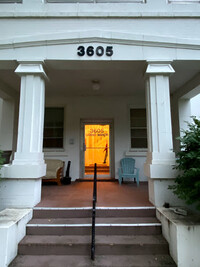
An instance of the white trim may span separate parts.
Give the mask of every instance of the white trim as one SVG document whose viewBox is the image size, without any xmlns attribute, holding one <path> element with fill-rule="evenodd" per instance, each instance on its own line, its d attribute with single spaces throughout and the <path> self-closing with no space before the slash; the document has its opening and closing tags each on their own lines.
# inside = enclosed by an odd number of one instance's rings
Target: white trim
<svg viewBox="0 0 200 267">
<path fill-rule="evenodd" d="M 67 208 L 63 207 L 59 208 L 55 207 L 36 207 L 32 210 L 59 210 L 57 211 L 64 210 L 89 210 L 93 208 L 91 207 L 79 207 L 81 208 L 77 207 L 73 208 L 74 207 Z"/>
<path fill-rule="evenodd" d="M 81 227 L 79 226 L 85 227 L 89 227 L 93 224 L 27 224 L 27 227 Z"/>
<path fill-rule="evenodd" d="M 126 157 L 146 157 L 147 155 L 148 149 L 144 150 L 146 151 L 141 150 L 141 151 L 138 149 L 134 150 L 126 151 L 125 154 Z"/>
<path fill-rule="evenodd" d="M 131 7 L 132 3 L 124 3 L 130 6 L 130 11 L 128 12 L 126 11 L 124 12 L 118 9 L 112 10 L 107 11 L 107 9 L 103 9 L 99 10 L 98 5 L 105 5 L 108 3 L 99 3 L 96 7 L 96 12 L 88 10 L 88 11 L 83 10 L 83 11 L 80 10 L 80 5 L 77 3 L 71 3 L 71 5 L 78 5 L 79 9 L 75 8 L 75 10 L 70 10 L 66 11 L 67 9 L 63 9 L 62 4 L 58 12 L 54 10 L 56 9 L 51 8 L 50 9 L 43 7 L 44 11 L 34 11 L 34 9 L 24 10 L 22 12 L 23 5 L 20 5 L 20 8 L 12 10 L 11 9 L 4 11 L 5 10 L 0 11 L 0 17 L 3 18 L 41 18 L 73 18 L 104 18 L 108 19 L 109 18 L 153 18 L 157 19 L 164 18 L 172 18 L 170 19 L 179 18 L 199 18 L 200 16 L 197 8 L 195 12 L 190 10 L 189 11 L 185 9 L 181 11 L 175 10 L 177 11 L 172 11 L 169 8 L 168 11 L 147 11 L 147 9 L 140 12 L 138 11 L 132 11 Z M 197 5 L 200 3 L 198 2 L 188 3 L 187 1 L 186 5 L 190 4 Z M 116 3 L 117 7 L 125 5 L 121 2 L 122 3 Z M 175 2 L 173 3 L 167 3 L 168 5 L 175 4 L 184 4 Z M 91 5 L 91 3 L 85 3 L 85 5 Z M 52 4 L 52 8 L 54 5 L 58 6 L 59 4 Z M 140 5 L 142 3 L 136 3 Z M 9 4 L 5 4 L 6 7 Z M 3 6 L 3 3 L 0 5 Z M 145 6 L 149 7 L 148 5 Z"/>
<path fill-rule="evenodd" d="M 118 44 L 144 46 L 162 47 L 169 48 L 177 48 L 200 49 L 200 39 L 195 39 L 181 38 L 158 36 L 148 35 L 144 35 L 121 32 L 99 31 L 88 30 L 88 31 L 61 32 L 57 34 L 39 34 L 27 36 L 19 37 L 14 38 L 16 39 L 0 39 L 0 49 L 15 49 L 25 47 L 31 47 L 44 46 L 70 44 L 94 42 L 111 43 Z"/>
<path fill-rule="evenodd" d="M 200 3 L 200 0 L 168 0 L 168 4 L 189 4 Z"/>
<path fill-rule="evenodd" d="M 0 0 L 0 4 L 7 4 L 18 3 L 22 4 L 22 0 Z"/>
<path fill-rule="evenodd" d="M 146 3 L 146 0 L 47 0 L 44 2 L 49 3 L 67 3 L 65 4 L 74 3 L 92 3 L 96 4 L 101 3 L 139 3 L 143 4 Z"/>
<path fill-rule="evenodd" d="M 170 74 L 175 73 L 175 71 L 172 66 L 168 63 L 150 62 L 149 63 L 146 70 L 146 74 L 149 75 L 154 75 L 163 74 L 161 75 L 168 74 L 166 75 Z"/>
<path fill-rule="evenodd" d="M 150 206 L 145 206 L 147 207 L 143 206 L 145 207 L 96 207 L 96 210 L 105 210 L 103 209 L 108 210 L 134 210 L 147 209 L 145 210 L 152 209 L 156 209 L 153 205 L 152 207 Z M 89 210 L 93 208 L 91 207 L 70 207 L 68 208 L 62 207 L 56 208 L 58 207 L 36 207 L 32 210 Z"/>
<path fill-rule="evenodd" d="M 141 227 L 145 226 L 149 227 L 154 226 L 161 226 L 161 223 L 146 223 L 128 224 L 111 224 L 107 223 L 109 224 L 95 224 L 95 227 L 127 227 Z M 91 224 L 27 224 L 27 227 L 90 227 L 93 225 Z"/>
<path fill-rule="evenodd" d="M 98 209 L 101 210 L 105 209 L 108 210 L 134 210 L 147 209 L 145 210 L 150 209 L 157 209 L 153 206 L 151 207 L 149 206 L 145 207 L 96 207 L 97 211 Z"/>
</svg>

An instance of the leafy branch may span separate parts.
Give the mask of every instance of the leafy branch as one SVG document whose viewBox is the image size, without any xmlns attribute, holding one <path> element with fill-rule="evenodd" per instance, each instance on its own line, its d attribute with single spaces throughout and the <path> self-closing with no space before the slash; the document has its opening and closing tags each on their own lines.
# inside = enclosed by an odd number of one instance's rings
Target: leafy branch
<svg viewBox="0 0 200 267">
<path fill-rule="evenodd" d="M 180 141 L 180 148 L 181 150 L 177 153 L 176 168 L 180 171 L 179 174 L 175 180 L 175 184 L 169 187 L 178 197 L 184 200 L 187 204 L 191 204 L 195 203 L 200 211 L 200 121 L 196 117 L 192 117 L 193 121 L 192 123 L 188 123 L 188 129 L 183 132 L 183 136 L 178 138 Z"/>
</svg>

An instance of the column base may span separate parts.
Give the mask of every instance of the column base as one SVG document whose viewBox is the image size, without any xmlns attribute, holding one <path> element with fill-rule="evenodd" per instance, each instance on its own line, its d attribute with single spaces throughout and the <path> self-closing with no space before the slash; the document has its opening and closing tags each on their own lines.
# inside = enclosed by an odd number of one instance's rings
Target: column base
<svg viewBox="0 0 200 267">
<path fill-rule="evenodd" d="M 41 178 L 33 179 L 28 178 L 26 179 L 6 178 L 2 178 L 0 184 L 0 210 L 2 210 L 6 208 L 32 208 L 41 201 Z"/>
<path fill-rule="evenodd" d="M 21 165 L 5 164 L 3 167 L 1 171 L 1 177 L 6 178 L 16 178 L 20 179 L 29 178 L 38 178 L 42 177 L 46 175 L 46 164 L 43 163 L 39 164 L 27 164 L 29 163 Z"/>
<path fill-rule="evenodd" d="M 177 175 L 177 173 L 178 173 L 176 169 L 174 169 L 176 162 L 175 157 L 175 153 L 173 152 L 164 153 L 152 152 L 148 152 L 147 155 L 146 163 L 144 165 L 144 172 L 147 177 L 154 178 L 154 179 L 165 178 L 169 179 L 172 178 L 174 179 Z"/>
<path fill-rule="evenodd" d="M 173 190 L 168 189 L 168 186 L 173 184 L 174 183 L 174 179 L 158 179 L 148 178 L 149 197 L 149 201 L 154 205 L 157 207 L 161 207 L 165 204 L 163 203 L 169 203 L 170 206 L 183 206 L 185 205 L 183 201 L 179 199 L 178 198 L 172 191 Z"/>
<path fill-rule="evenodd" d="M 178 172 L 177 171 L 174 167 L 176 165 L 168 164 L 151 164 L 145 163 L 144 166 L 144 174 L 148 177 L 157 179 L 162 178 L 175 179 L 175 176 L 176 178 Z"/>
</svg>

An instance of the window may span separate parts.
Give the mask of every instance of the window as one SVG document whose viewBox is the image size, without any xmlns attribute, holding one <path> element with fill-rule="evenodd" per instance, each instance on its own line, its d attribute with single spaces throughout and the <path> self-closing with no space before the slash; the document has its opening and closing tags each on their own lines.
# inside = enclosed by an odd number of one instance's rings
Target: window
<svg viewBox="0 0 200 267">
<path fill-rule="evenodd" d="M 8 4 L 9 3 L 22 3 L 22 0 L 0 0 L 0 3 Z"/>
<path fill-rule="evenodd" d="M 131 109 L 130 112 L 130 120 L 131 138 L 131 148 L 147 148 L 147 136 L 146 117 L 146 110 L 144 109 Z"/>
<path fill-rule="evenodd" d="M 146 3 L 146 0 L 46 0 L 47 3 L 78 3 L 76 2 L 81 3 Z"/>
<path fill-rule="evenodd" d="M 200 3 L 200 0 L 168 0 L 168 3 L 177 3 L 175 4 L 180 3 L 186 4 L 191 3 Z"/>
<path fill-rule="evenodd" d="M 64 122 L 64 108 L 56 107 L 57 108 L 52 107 L 54 108 L 45 108 L 44 130 L 44 134 L 43 147 L 46 148 L 63 148 L 63 142 Z"/>
</svg>

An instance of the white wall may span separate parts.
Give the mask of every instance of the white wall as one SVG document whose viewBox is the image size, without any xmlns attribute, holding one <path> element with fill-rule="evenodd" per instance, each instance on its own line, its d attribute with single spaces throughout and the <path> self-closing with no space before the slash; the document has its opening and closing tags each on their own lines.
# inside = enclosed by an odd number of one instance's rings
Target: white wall
<svg viewBox="0 0 200 267">
<path fill-rule="evenodd" d="M 181 136 L 183 133 L 182 131 L 187 129 L 188 128 L 188 124 L 186 123 L 191 122 L 191 104 L 190 99 L 184 98 L 179 100 L 179 126 Z"/>
<path fill-rule="evenodd" d="M 162 231 L 163 235 L 166 239 L 168 241 L 169 245 L 170 254 L 176 263 L 178 267 L 199 267 L 200 257 L 199 250 L 200 230 L 200 226 L 198 218 L 199 215 L 196 215 L 189 212 L 187 216 L 177 215 L 172 210 L 164 208 L 158 208 L 156 212 L 157 218 L 161 221 L 162 225 Z"/>
<path fill-rule="evenodd" d="M 6 209 L 0 212 L 0 237 L 1 235 L 0 242 L 0 267 L 8 267 L 11 262 L 17 255 L 18 248 L 18 244 L 26 234 L 26 225 L 30 220 L 32 217 L 32 209 Z"/>
<path fill-rule="evenodd" d="M 15 109 L 14 101 L 10 100 L 12 99 L 7 99 L 5 100 L 1 98 L 0 99 L 0 149 L 3 150 L 12 150 L 13 146 L 13 138 L 14 120 L 14 107 Z"/>
<path fill-rule="evenodd" d="M 191 115 L 193 116 L 197 116 L 199 120 L 200 118 L 200 94 L 198 94 L 198 95 L 192 98 L 191 98 L 190 102 L 191 100 Z"/>
<path fill-rule="evenodd" d="M 67 161 L 71 159 L 71 169 L 70 174 L 73 179 L 80 178 L 80 123 L 81 119 L 113 119 L 114 123 L 114 150 L 115 172 L 115 177 L 118 178 L 117 171 L 120 159 L 125 156 L 126 153 L 130 151 L 130 144 L 129 109 L 130 107 L 141 108 L 145 107 L 145 101 L 144 97 L 109 97 L 93 96 L 89 97 L 73 97 L 58 99 L 46 99 L 46 106 L 65 106 L 65 131 L 64 135 L 65 139 L 65 146 L 64 151 L 45 152 L 45 158 L 58 158 L 64 160 L 67 166 Z M 145 156 L 141 156 L 136 157 L 137 153 L 138 152 L 128 153 L 136 159 L 136 167 L 140 167 L 140 181 L 147 181 L 147 179 L 144 175 L 143 170 L 143 165 L 146 159 Z M 69 144 L 69 139 L 74 139 L 74 144 Z"/>
</svg>

